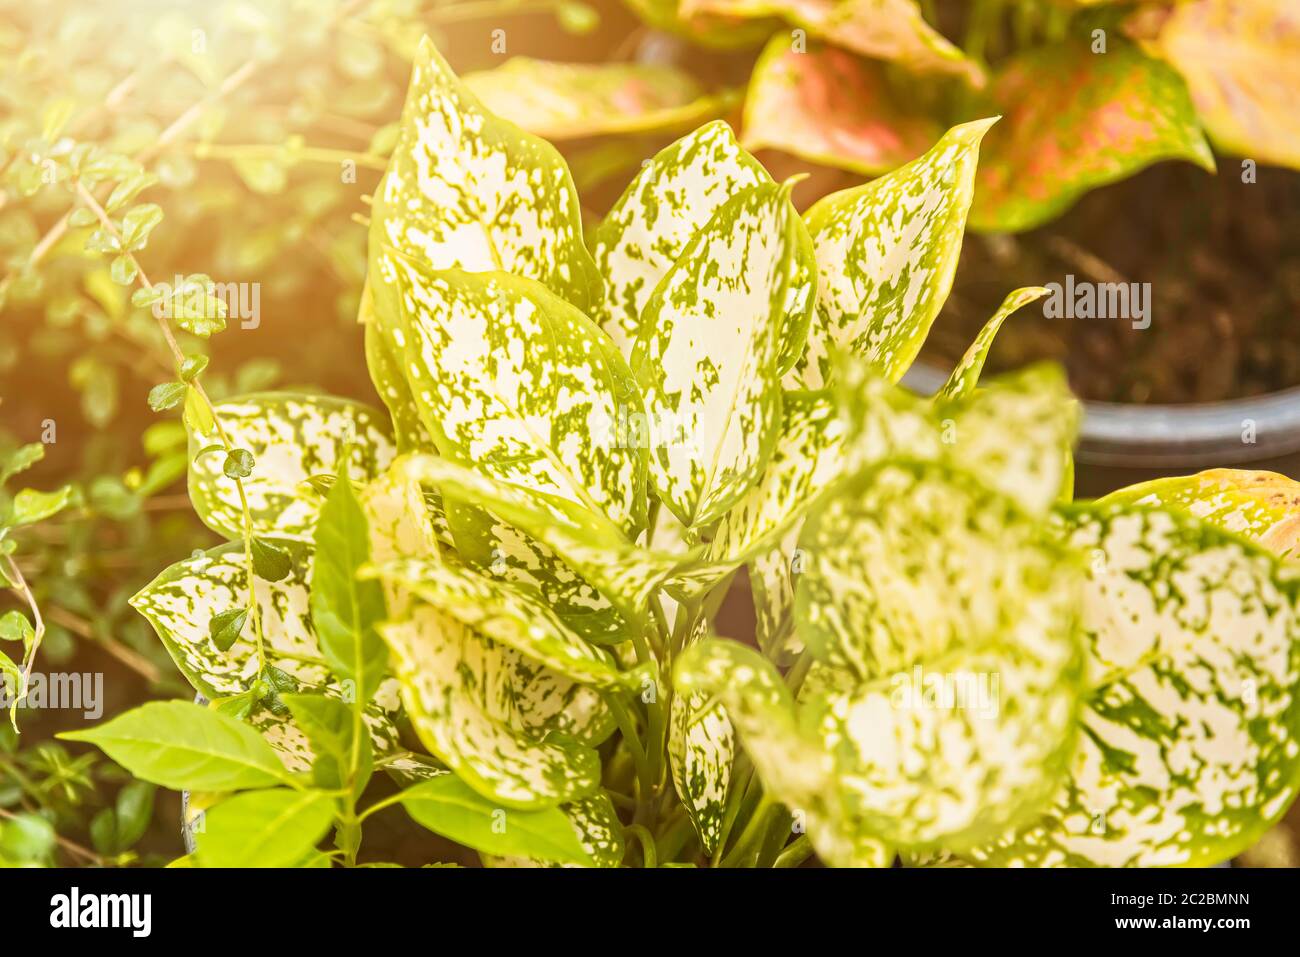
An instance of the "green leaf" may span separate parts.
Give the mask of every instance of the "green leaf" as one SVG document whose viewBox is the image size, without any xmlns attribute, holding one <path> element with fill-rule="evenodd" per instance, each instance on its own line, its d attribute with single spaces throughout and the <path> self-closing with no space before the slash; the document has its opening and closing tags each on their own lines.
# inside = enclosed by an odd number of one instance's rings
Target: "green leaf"
<svg viewBox="0 0 1300 957">
<path fill-rule="evenodd" d="M 255 456 L 247 450 L 242 448 L 235 448 L 228 453 L 223 463 L 222 470 L 227 479 L 240 479 L 249 477 L 252 473 L 256 463 Z"/>
<path fill-rule="evenodd" d="M 314 566 L 310 601 L 313 622 L 323 655 L 336 675 L 354 686 L 357 701 L 363 703 L 369 700 L 384 678 L 387 666 L 387 650 L 375 627 L 387 616 L 383 591 L 378 582 L 357 580 L 358 570 L 370 561 L 370 536 L 366 515 L 352 488 L 345 469 L 341 469 L 320 512 L 315 534 L 316 559 Z"/>
<path fill-rule="evenodd" d="M 970 395 L 976 388 L 989 351 L 998 332 L 1005 320 L 1014 312 L 1028 304 L 1050 294 L 1050 290 L 1044 287 L 1027 287 L 1015 290 L 1006 297 L 998 310 L 983 328 L 955 368 L 939 393 L 940 400 L 960 399 Z"/>
<path fill-rule="evenodd" d="M 97 851 L 105 855 L 117 855 L 129 850 L 145 833 L 152 819 L 156 786 L 144 781 L 130 781 L 124 785 L 118 794 L 113 808 L 104 808 L 92 819 L 90 829 L 93 843 Z"/>
<path fill-rule="evenodd" d="M 1089 646 L 1089 694 L 1082 717 L 1081 744 L 1070 765 L 1070 779 L 1038 824 L 970 854 L 977 863 L 1035 866 L 1208 866 L 1231 858 L 1257 841 L 1286 811 L 1300 787 L 1300 761 L 1292 731 L 1300 717 L 1300 586 L 1293 572 L 1255 544 L 1175 510 L 1119 502 L 1072 506 L 1063 516 L 1070 543 L 1089 558 L 1082 624 Z"/>
<path fill-rule="evenodd" d="M 1300 63 L 1295 54 L 1300 45 L 1300 27 L 1287 0 L 1255 0 L 1247 6 L 1230 0 L 1206 0 L 1174 7 L 1159 23 L 1157 35 L 1142 47 L 1173 65 L 1187 82 L 1199 118 L 1214 143 L 1224 152 L 1254 158 L 1258 162 L 1300 168 L 1300 122 L 1294 109 L 1293 92 L 1300 83 Z"/>
<path fill-rule="evenodd" d="M 818 263 L 818 296 L 805 353 L 785 387 L 819 389 L 830 379 L 832 354 L 838 349 L 849 350 L 867 360 L 891 381 L 897 381 L 911 364 L 951 289 L 972 194 L 980 140 L 993 121 L 985 120 L 953 127 L 922 157 L 863 186 L 834 193 L 815 204 L 805 217 Z"/>
<path fill-rule="evenodd" d="M 14 496 L 10 521 L 13 526 L 21 526 L 33 524 L 54 516 L 69 506 L 80 503 L 81 497 L 75 486 L 65 485 L 53 491 L 46 492 L 29 489 L 22 489 Z"/>
<path fill-rule="evenodd" d="M 463 82 L 489 111 L 551 141 L 607 134 L 651 132 L 692 127 L 724 111 L 726 100 L 707 96 L 697 81 L 689 74 L 673 66 L 630 63 L 562 63 L 515 56 L 495 69 L 465 74 Z"/>
<path fill-rule="evenodd" d="M 157 204 L 147 203 L 131 208 L 123 218 L 121 232 L 126 250 L 137 251 L 145 248 L 152 230 L 161 222 L 163 215 L 161 208 Z"/>
<path fill-rule="evenodd" d="M 213 644 L 221 651 L 228 651 L 241 636 L 249 615 L 249 608 L 234 608 L 213 615 L 208 623 L 209 634 Z"/>
<path fill-rule="evenodd" d="M 776 149 L 818 164 L 874 176 L 899 166 L 923 154 L 943 132 L 938 123 L 899 99 L 889 82 L 885 64 L 860 58 L 841 48 L 814 42 L 796 50 L 789 35 L 779 33 L 771 39 L 753 69 L 744 112 L 744 145 L 751 150 Z"/>
<path fill-rule="evenodd" d="M 771 452 L 780 421 L 779 372 L 782 330 L 789 286 L 798 280 L 802 224 L 789 201 L 790 185 L 767 184 L 745 191 L 723 205 L 705 228 L 696 234 L 646 304 L 643 323 L 633 348 L 632 367 L 643 390 L 651 440 L 650 476 L 659 499 L 687 526 L 705 526 L 720 517 L 758 480 Z"/>
<path fill-rule="evenodd" d="M 272 582 L 283 580 L 290 573 L 292 561 L 287 552 L 259 538 L 254 538 L 249 542 L 255 574 L 259 577 Z"/>
<path fill-rule="evenodd" d="M 500 273 L 432 272 L 415 263 L 388 256 L 380 261 L 393 269 L 374 290 L 379 314 L 399 324 L 408 376 L 422 419 L 441 455 L 502 481 L 589 507 L 632 536 L 645 526 L 646 514 L 645 449 L 616 441 L 614 430 L 621 417 L 641 414 L 641 401 L 626 363 L 589 319 L 533 281 Z"/>
<path fill-rule="evenodd" d="M 622 823 L 607 792 L 603 791 L 558 807 L 568 819 L 586 854 L 597 867 L 611 868 L 620 867 L 625 854 L 625 846 Z M 496 868 L 515 867 L 567 867 L 590 866 L 590 864 L 560 863 L 532 857 L 505 857 L 482 854 L 484 866 Z"/>
<path fill-rule="evenodd" d="M 704 13 L 727 17 L 748 18 L 778 16 L 818 37 L 848 50 L 879 60 L 893 61 L 918 72 L 957 75 L 975 85 L 983 84 L 983 75 L 978 65 L 927 23 L 916 0 L 684 0 L 681 9 L 687 15 Z"/>
<path fill-rule="evenodd" d="M 151 388 L 148 397 L 148 404 L 153 411 L 160 412 L 176 407 L 184 400 L 188 386 L 182 382 L 169 382 L 158 384 Z"/>
<path fill-rule="evenodd" d="M 455 267 L 471 271 L 502 270 L 537 281 L 582 310 L 599 301 L 601 281 L 583 244 L 579 201 L 565 163 L 553 146 L 487 111 L 453 73 L 428 37 L 417 50 L 402 120 L 402 132 L 372 206 L 371 256 L 390 245 L 438 270 Z"/>
<path fill-rule="evenodd" d="M 292 865 L 309 853 L 324 836 L 334 818 L 336 800 L 324 791 L 298 791 L 284 788 L 266 790 L 234 795 L 204 813 L 204 826 L 196 835 L 196 855 L 199 866 L 230 868 L 274 868 Z"/>
<path fill-rule="evenodd" d="M 453 775 L 445 775 L 417 785 L 403 792 L 402 803 L 412 818 L 428 829 L 481 852 L 494 855 L 530 857 L 542 860 L 588 865 L 592 863 L 564 813 L 555 808 L 528 811 L 507 809 L 493 805 Z"/>
<path fill-rule="evenodd" d="M 231 443 L 256 462 L 256 469 L 243 478 L 254 534 L 308 541 L 312 537 L 321 505 L 320 497 L 305 493 L 301 485 L 313 475 L 335 472 L 344 449 L 350 449 L 349 474 L 356 481 L 365 481 L 382 471 L 393 458 L 394 450 L 383 417 L 366 406 L 336 398 L 285 393 L 261 393 L 219 401 L 214 408 Z M 240 498 L 234 481 L 226 474 L 221 456 L 191 456 L 189 491 L 197 515 L 210 528 L 232 540 L 242 540 L 244 524 Z M 191 453 L 220 441 L 214 426 L 202 427 L 187 414 Z M 238 455 L 238 472 L 253 465 L 248 459 Z"/>
<path fill-rule="evenodd" d="M 192 355 L 185 358 L 180 367 L 180 375 L 183 381 L 187 383 L 192 382 L 200 376 L 207 367 L 210 361 L 208 357 L 203 355 Z"/>
<path fill-rule="evenodd" d="M 188 701 L 149 702 L 89 730 L 60 733 L 60 739 L 93 743 L 138 778 L 175 790 L 219 791 L 271 787 L 290 781 L 291 776 L 270 747 L 251 726 Z"/>
<path fill-rule="evenodd" d="M 30 443 L 25 445 L 0 450 L 0 485 L 2 485 L 15 475 L 25 471 L 44 457 L 44 445 L 37 443 Z"/>
<path fill-rule="evenodd" d="M 845 813 L 860 827 L 897 848 L 971 847 L 1033 817 L 1054 793 L 1074 748 L 1075 716 L 1082 689 L 1083 654 L 1075 623 L 1083 577 L 1079 563 L 1058 543 L 1045 524 L 960 473 L 933 466 L 887 464 L 857 476 L 812 515 L 799 541 L 807 560 L 797 588 L 796 613 L 800 633 L 817 659 L 852 677 L 847 687 L 831 688 L 809 700 L 806 727 L 815 727 L 834 759 Z"/>
<path fill-rule="evenodd" d="M 756 46 L 764 41 L 779 24 L 768 19 L 748 23 L 733 16 L 717 16 L 705 13 L 686 13 L 684 0 L 624 0 L 625 5 L 644 21 L 659 30 L 683 37 L 705 48 L 726 50 Z"/>
<path fill-rule="evenodd" d="M 33 866 L 46 865 L 51 861 L 57 840 L 57 834 L 54 825 L 40 815 L 33 813 L 20 813 L 0 823 L 0 861 L 10 864 Z"/>
<path fill-rule="evenodd" d="M 1091 189 L 1127 178 L 1157 161 L 1183 158 L 1213 173 L 1216 164 L 1199 126 L 1184 82 L 1170 67 L 1143 54 L 1139 48 L 1119 37 L 1111 37 L 1107 52 L 1095 55 L 1085 43 L 1070 42 L 1033 49 L 1004 64 L 990 89 L 986 113 L 1005 113 L 1007 119 L 988 138 L 971 215 L 972 228 L 1010 232 L 1032 229 L 1060 215 Z"/>
<path fill-rule="evenodd" d="M 280 697 L 292 714 L 295 722 L 307 738 L 316 757 L 312 769 L 314 783 L 324 790 L 339 790 L 347 784 L 353 763 L 355 722 L 352 708 L 340 700 L 321 695 L 286 693 Z M 368 735 L 363 735 L 356 744 L 357 767 L 352 788 L 357 797 L 364 791 L 373 771 L 373 748 Z"/>
<path fill-rule="evenodd" d="M 123 254 L 115 257 L 112 261 L 110 268 L 110 276 L 113 282 L 128 287 L 134 283 L 139 271 L 136 261 L 129 255 Z"/>
<path fill-rule="evenodd" d="M 252 192 L 263 195 L 277 195 L 284 191 L 288 182 L 288 166 L 282 157 L 273 157 L 241 155 L 234 158 L 233 163 L 235 171 Z"/>
<path fill-rule="evenodd" d="M 26 647 L 34 637 L 34 631 L 28 618 L 24 613 L 16 610 L 10 610 L 0 617 L 0 640 L 19 641 Z"/>
<path fill-rule="evenodd" d="M 408 713 L 423 744 L 476 791 L 495 802 L 518 808 L 548 807 L 589 794 L 600 784 L 601 761 L 592 747 L 613 728 L 600 696 L 507 646 L 499 644 L 434 607 L 419 604 L 405 620 L 380 626 L 392 652 Z"/>
</svg>

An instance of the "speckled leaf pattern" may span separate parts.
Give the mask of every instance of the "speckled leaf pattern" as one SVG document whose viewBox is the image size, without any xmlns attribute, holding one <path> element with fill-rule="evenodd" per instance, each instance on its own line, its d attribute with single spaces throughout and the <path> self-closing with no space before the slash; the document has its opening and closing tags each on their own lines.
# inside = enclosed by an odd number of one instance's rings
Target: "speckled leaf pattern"
<svg viewBox="0 0 1300 957">
<path fill-rule="evenodd" d="M 433 269 L 459 268 L 470 271 L 502 270 L 536 280 L 580 308 L 592 307 L 600 297 L 600 280 L 583 243 L 578 197 L 566 164 L 552 145 L 489 113 L 454 74 L 428 38 L 423 39 L 416 54 L 398 140 L 385 175 L 375 195 L 371 219 L 370 252 L 372 259 L 387 245 L 415 257 Z"/>
<path fill-rule="evenodd" d="M 256 461 L 251 475 L 243 479 L 254 534 L 310 541 L 324 498 L 302 485 L 310 477 L 336 473 L 338 458 L 345 447 L 350 447 L 349 475 L 356 481 L 365 481 L 386 468 L 396 453 L 385 416 L 366 406 L 334 397 L 287 393 L 261 393 L 223 400 L 213 406 L 233 448 L 249 450 Z M 237 484 L 222 472 L 226 454 L 215 450 L 193 458 L 202 449 L 222 443 L 215 430 L 208 433 L 190 432 L 189 493 L 196 513 L 208 527 L 231 540 L 242 539 L 245 530 Z"/>
<path fill-rule="evenodd" d="M 786 381 L 787 388 L 821 389 L 829 379 L 832 353 L 837 349 L 848 349 L 870 361 L 891 381 L 898 381 L 914 359 L 951 288 L 972 193 L 980 141 L 993 120 L 983 120 L 951 128 L 926 154 L 890 174 L 859 187 L 835 193 L 819 201 L 805 216 L 818 263 L 818 296 L 806 352 Z"/>
<path fill-rule="evenodd" d="M 1070 766 L 1070 780 L 1039 824 L 970 856 L 980 863 L 1038 866 L 1205 866 L 1229 859 L 1250 845 L 1286 811 L 1300 782 L 1300 704 L 1300 620 L 1296 605 L 1300 590 L 1295 574 L 1254 544 L 1174 510 L 1116 503 L 1072 507 L 1065 514 L 1072 545 L 1091 556 L 1082 622 L 1090 644 L 1088 697 L 1079 749 Z"/>
<path fill-rule="evenodd" d="M 606 293 L 598 321 L 628 358 L 640 326 L 641 315 L 652 293 L 695 235 L 727 200 L 742 190 L 770 182 L 770 177 L 757 161 L 739 146 L 730 127 L 720 120 L 706 124 L 659 152 L 637 175 L 597 229 L 594 236 L 594 258 L 606 282 Z"/>
<path fill-rule="evenodd" d="M 991 85 L 985 112 L 1003 114 L 1002 122 L 987 138 L 970 219 L 972 228 L 1011 232 L 1035 228 L 1065 211 L 1089 190 L 1125 178 L 1160 160 L 1184 159 L 1213 172 L 1215 161 L 1200 129 L 1186 85 L 1170 66 L 1145 55 L 1137 46 L 1112 35 L 1105 53 L 1093 53 L 1087 45 L 1074 42 L 1033 49 L 1007 62 Z"/>
<path fill-rule="evenodd" d="M 368 286 L 363 289 L 358 321 L 364 325 L 364 345 L 368 370 L 375 389 L 390 414 L 397 449 L 403 453 L 432 452 L 434 448 L 432 439 L 421 421 L 419 411 L 403 371 L 402 358 L 392 344 L 386 341 L 374 313 L 372 294 Z"/>
<path fill-rule="evenodd" d="M 1295 90 L 1300 87 L 1300 13 L 1292 0 L 1196 0 L 1176 5 L 1147 49 L 1175 66 L 1187 82 L 1200 119 L 1215 144 L 1226 151 L 1262 162 L 1300 168 L 1300 116 L 1295 108 Z"/>
<path fill-rule="evenodd" d="M 855 677 L 851 690 L 832 688 L 808 701 L 808 720 L 835 759 L 844 811 L 864 829 L 895 847 L 969 847 L 1040 811 L 1055 790 L 1071 751 L 1082 677 L 1082 649 L 1075 626 L 1083 571 L 1041 522 L 961 474 L 935 466 L 886 465 L 857 477 L 810 518 L 800 542 L 807 556 L 796 599 L 796 613 L 802 635 L 818 659 Z"/>
<path fill-rule="evenodd" d="M 676 265 L 664 277 L 646 305 L 643 325 L 633 349 L 632 367 L 645 396 L 647 418 L 657 447 L 650 449 L 650 476 L 657 495 L 685 526 L 706 525 L 720 517 L 762 475 L 779 427 L 780 404 L 778 372 L 786 297 L 796 266 L 802 224 L 789 201 L 789 187 L 766 184 L 743 192 L 724 204 L 689 244 Z"/>
<path fill-rule="evenodd" d="M 854 52 L 877 59 L 895 61 L 917 72 L 937 73 L 961 76 L 975 84 L 982 84 L 982 70 L 924 20 L 916 0 L 683 0 L 682 8 L 687 14 L 702 13 L 748 17 L 779 16 L 814 35 Z"/>
<path fill-rule="evenodd" d="M 616 423 L 641 414 L 641 399 L 624 360 L 589 318 L 533 281 L 501 273 L 473 274 L 458 270 L 432 272 L 407 259 L 384 255 L 378 263 L 386 284 L 375 296 L 380 316 L 400 315 L 399 325 L 387 327 L 391 341 L 402 350 L 408 379 L 423 421 L 440 454 L 501 481 L 587 506 L 634 536 L 646 522 L 646 450 L 619 439 Z"/>
<path fill-rule="evenodd" d="M 548 735 L 556 721 L 572 704 L 577 720 L 564 723 L 590 727 L 603 705 L 586 689 L 547 674 L 544 687 L 530 688 L 519 681 L 544 671 L 511 648 L 499 645 L 431 605 L 415 605 L 405 621 L 388 623 L 380 628 L 392 652 L 407 711 L 424 745 L 484 797 L 518 808 L 548 807 L 593 792 L 600 780 L 600 761 L 593 748 L 569 734 Z"/>
<path fill-rule="evenodd" d="M 553 610 L 532 597 L 496 579 L 440 561 L 422 561 L 411 559 L 392 562 L 377 568 L 374 572 L 385 581 L 404 587 L 456 621 L 543 664 L 574 681 L 608 690 L 631 689 L 639 686 L 640 674 L 620 672 L 610 657 L 565 626 Z"/>
<path fill-rule="evenodd" d="M 1003 323 L 1015 312 L 1024 306 L 1049 294 L 1050 290 L 1043 287 L 1024 287 L 1009 294 L 991 319 L 987 322 L 955 368 L 939 393 L 940 400 L 960 399 L 969 395 L 976 389 L 990 349 Z"/>
<path fill-rule="evenodd" d="M 672 554 L 644 549 L 632 543 L 603 516 L 571 503 L 554 500 L 497 481 L 443 459 L 426 456 L 413 460 L 411 467 L 421 481 L 441 489 L 455 517 L 455 503 L 472 502 L 552 549 L 567 566 L 600 591 L 628 621 L 640 621 L 647 609 L 647 602 L 652 591 L 698 557 L 698 552 Z"/>
<path fill-rule="evenodd" d="M 675 790 L 690 816 L 705 853 L 712 854 L 720 840 L 736 747 L 734 730 L 725 710 L 708 694 L 696 693 L 689 695 L 675 694 L 670 705 L 668 754 Z M 701 617 L 690 642 L 695 643 L 708 636 L 708 619 Z"/>
<path fill-rule="evenodd" d="M 191 685 L 209 700 L 240 694 L 250 688 L 260 672 L 255 638 L 250 624 L 227 651 L 218 650 L 209 636 L 209 622 L 213 614 L 249 605 L 242 545 L 230 543 L 171 566 L 131 599 L 132 606 L 149 621 L 178 668 Z M 289 554 L 293 562 L 289 576 L 275 583 L 256 578 L 255 591 L 263 621 L 267 662 L 299 681 L 302 693 L 319 693 L 350 700 L 352 689 L 329 671 L 314 633 L 308 601 L 312 551 L 305 544 L 285 539 L 272 542 Z M 396 683 L 387 678 L 367 708 L 367 717 L 377 753 L 392 751 L 399 745 L 393 721 L 399 708 Z M 309 766 L 312 755 L 305 738 L 291 723 L 268 713 L 257 712 L 252 721 L 268 732 L 268 738 L 291 765 Z"/>
<path fill-rule="evenodd" d="M 805 49 L 795 50 L 789 36 L 779 33 L 769 41 L 753 70 L 744 110 L 743 143 L 749 150 L 776 149 L 812 162 L 873 176 L 898 167 L 924 153 L 943 132 L 938 123 L 898 102 L 888 82 L 884 66 L 833 46 L 812 42 Z"/>
<path fill-rule="evenodd" d="M 620 866 L 625 853 L 623 826 L 606 791 L 601 791 L 559 807 L 568 816 L 582 846 L 596 867 L 611 868 Z M 503 857 L 484 854 L 480 857 L 487 868 L 570 868 L 584 866 L 570 863 L 559 863 L 520 857 Z"/>
<path fill-rule="evenodd" d="M 1132 503 L 1181 507 L 1202 520 L 1253 540 L 1280 557 L 1294 560 L 1300 552 L 1300 482 L 1275 472 L 1231 469 L 1212 469 L 1194 475 L 1159 479 L 1120 489 L 1101 500 L 1106 503 Z"/>
<path fill-rule="evenodd" d="M 537 135 L 552 141 L 605 134 L 646 132 L 687 128 L 717 116 L 726 106 L 725 99 L 709 96 L 691 75 L 673 66 L 633 63 L 562 63 L 516 56 L 495 69 L 465 74 L 463 81 L 487 109 Z"/>
</svg>

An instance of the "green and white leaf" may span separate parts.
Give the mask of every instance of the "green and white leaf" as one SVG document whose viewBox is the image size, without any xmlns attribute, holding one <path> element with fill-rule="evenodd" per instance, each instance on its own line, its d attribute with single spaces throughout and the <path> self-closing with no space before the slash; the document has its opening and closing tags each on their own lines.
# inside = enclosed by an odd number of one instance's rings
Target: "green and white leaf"
<svg viewBox="0 0 1300 957">
<path fill-rule="evenodd" d="M 430 605 L 415 605 L 405 621 L 384 624 L 382 632 L 391 649 L 408 714 L 421 741 L 478 793 L 514 808 L 547 807 L 591 793 L 600 783 L 600 759 L 590 745 L 611 730 L 607 712 L 598 695 L 530 661 L 513 648 L 496 643 Z"/>
<path fill-rule="evenodd" d="M 1228 859 L 1252 844 L 1284 814 L 1300 787 L 1300 749 L 1295 734 L 1300 718 L 1300 586 L 1293 572 L 1257 545 L 1175 510 L 1116 502 L 1072 507 L 1063 513 L 1070 543 L 1090 557 L 1082 623 L 1090 646 L 1088 696 L 1079 748 L 1070 765 L 1069 780 L 1038 824 L 969 855 L 980 864 L 1037 866 L 1208 866 Z"/>
<path fill-rule="evenodd" d="M 712 855 L 721 837 L 727 798 L 735 756 L 735 733 L 724 709 L 707 694 L 674 695 L 670 707 L 668 751 L 674 786 L 694 825 L 706 855 Z M 702 618 L 693 641 L 701 640 L 707 633 L 707 621 Z"/>
<path fill-rule="evenodd" d="M 1013 291 L 1005 299 L 995 314 L 984 326 L 953 371 L 938 395 L 943 400 L 961 399 L 971 394 L 976 388 L 990 349 L 996 336 L 1002 325 L 1009 316 L 1024 306 L 1049 294 L 1050 290 L 1044 287 L 1025 287 Z"/>
<path fill-rule="evenodd" d="M 456 76 L 428 38 L 423 39 L 416 53 L 399 135 L 387 171 L 375 195 L 371 218 L 371 262 L 388 245 L 438 270 L 456 267 L 473 272 L 502 270 L 538 281 L 580 309 L 594 307 L 601 295 L 601 280 L 583 243 L 579 200 L 566 164 L 553 146 L 489 112 Z"/>
<path fill-rule="evenodd" d="M 325 396 L 284 393 L 260 393 L 218 401 L 213 407 L 233 448 L 250 451 L 255 461 L 252 474 L 243 480 L 254 534 L 310 541 L 323 499 L 302 485 L 313 476 L 336 473 L 343 449 L 351 448 L 348 472 L 354 481 L 366 481 L 386 468 L 396 454 L 384 415 L 352 401 Z M 190 425 L 189 493 L 197 515 L 210 528 L 231 540 L 242 540 L 244 527 L 242 509 L 236 482 L 223 473 L 223 454 L 211 453 L 195 456 L 200 450 L 223 444 L 217 430 L 197 431 Z"/>
<path fill-rule="evenodd" d="M 847 349 L 866 359 L 891 381 L 897 381 L 911 364 L 951 288 L 973 190 L 980 141 L 994 120 L 981 120 L 953 127 L 924 156 L 862 186 L 834 193 L 815 204 L 805 218 L 818 261 L 818 294 L 806 352 L 786 381 L 786 388 L 820 389 L 829 380 L 832 352 Z"/>
<path fill-rule="evenodd" d="M 576 682 L 607 690 L 630 690 L 640 686 L 640 674 L 620 672 L 610 656 L 569 629 L 549 607 L 504 582 L 440 561 L 398 560 L 373 569 L 374 574 L 413 593 L 462 624 L 545 665 Z"/>
<path fill-rule="evenodd" d="M 807 559 L 795 599 L 800 632 L 818 659 L 857 678 L 854 688 L 829 688 L 808 701 L 805 727 L 814 729 L 834 759 L 844 813 L 858 827 L 897 848 L 970 847 L 1039 812 L 1056 789 L 1072 750 L 1082 679 L 1082 648 L 1075 628 L 1083 573 L 1043 524 L 961 473 L 930 465 L 885 464 L 850 481 L 809 518 L 800 542 Z"/>
<path fill-rule="evenodd" d="M 773 182 L 761 164 L 738 144 L 730 126 L 721 120 L 705 124 L 660 152 L 641 170 L 594 233 L 594 257 L 606 283 L 606 295 L 597 321 L 629 359 L 650 297 L 694 237 L 726 202 L 743 190 Z M 805 341 L 815 292 L 816 264 L 812 251 L 801 247 L 799 276 L 788 292 L 781 367 L 783 372 L 796 361 Z"/>
<path fill-rule="evenodd" d="M 790 186 L 768 184 L 749 189 L 726 202 L 694 237 L 651 296 L 633 350 L 632 367 L 645 396 L 645 410 L 655 440 L 649 459 L 651 480 L 660 499 L 687 527 L 708 525 L 727 511 L 761 476 L 780 425 L 779 365 L 785 306 L 790 285 L 797 280 L 802 224 L 789 201 Z"/>
<path fill-rule="evenodd" d="M 588 317 L 532 280 L 497 272 L 476 274 L 457 270 L 434 272 L 408 258 L 384 254 L 379 262 L 381 284 L 374 286 L 375 304 L 389 342 L 402 353 L 405 372 L 423 422 L 441 455 L 503 482 L 588 507 L 634 538 L 646 522 L 646 450 L 616 441 L 614 425 L 625 417 L 641 415 L 642 404 L 627 363 Z"/>
</svg>

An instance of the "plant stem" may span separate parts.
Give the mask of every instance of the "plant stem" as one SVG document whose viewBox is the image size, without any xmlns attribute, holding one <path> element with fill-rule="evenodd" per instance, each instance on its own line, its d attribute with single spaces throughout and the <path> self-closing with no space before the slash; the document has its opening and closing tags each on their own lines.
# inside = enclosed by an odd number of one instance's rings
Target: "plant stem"
<svg viewBox="0 0 1300 957">
<path fill-rule="evenodd" d="M 635 836 L 638 840 L 642 848 L 643 866 L 647 868 L 657 868 L 657 857 L 655 841 L 653 836 L 647 828 L 639 824 L 634 824 L 625 828 L 625 833 Z"/>
<path fill-rule="evenodd" d="M 775 868 L 796 868 L 815 853 L 807 834 L 803 834 L 784 848 L 778 856 L 773 866 Z"/>
<path fill-rule="evenodd" d="M 8 567 L 8 578 L 15 583 L 16 589 L 25 599 L 33 616 L 33 637 L 29 648 L 25 649 L 26 657 L 21 675 L 20 686 L 17 694 L 10 708 L 10 717 L 15 733 L 19 733 L 16 716 L 19 703 L 25 698 L 34 661 L 46 629 L 39 606 L 19 567 L 11 555 L 6 555 L 5 559 Z"/>
</svg>

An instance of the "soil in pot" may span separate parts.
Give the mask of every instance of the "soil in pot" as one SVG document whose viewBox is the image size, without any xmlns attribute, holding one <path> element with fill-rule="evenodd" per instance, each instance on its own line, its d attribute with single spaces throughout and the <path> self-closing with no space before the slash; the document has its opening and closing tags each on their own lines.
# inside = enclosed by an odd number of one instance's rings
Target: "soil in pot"
<svg viewBox="0 0 1300 957">
<path fill-rule="evenodd" d="M 1220 158 L 1220 174 L 1215 177 L 1183 163 L 1162 163 L 1124 182 L 1092 192 L 1055 223 L 1021 235 L 968 235 L 949 302 L 934 326 L 923 356 L 944 367 L 956 362 L 1009 290 L 1022 286 L 1062 283 L 1072 274 L 1076 283 L 1148 283 L 1149 326 L 1134 318 L 1048 318 L 1042 301 L 1026 307 L 1003 327 L 990 355 L 989 370 L 1001 372 L 1041 358 L 1063 362 L 1077 395 L 1090 400 L 1135 403 L 1199 403 L 1258 395 L 1300 384 L 1300 172 L 1259 166 L 1256 182 L 1243 182 L 1240 160 Z"/>
</svg>

